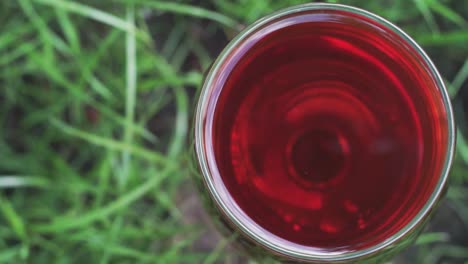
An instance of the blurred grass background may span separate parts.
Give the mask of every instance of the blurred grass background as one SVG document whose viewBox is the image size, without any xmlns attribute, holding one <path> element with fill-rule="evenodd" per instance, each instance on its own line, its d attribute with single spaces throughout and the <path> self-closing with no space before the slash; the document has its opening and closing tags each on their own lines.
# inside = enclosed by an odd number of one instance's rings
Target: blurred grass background
<svg viewBox="0 0 468 264">
<path fill-rule="evenodd" d="M 245 25 L 277 9 L 309 1 L 238 0 L 161 1 L 145 0 L 1 0 L 0 8 L 0 263 L 239 263 L 247 260 L 229 248 L 227 240 L 220 240 L 211 230 L 191 186 L 186 158 L 188 143 L 187 137 L 196 92 L 200 85 L 203 72 L 226 44 L 229 38 Z M 418 243 L 396 259 L 397 263 L 468 263 L 468 138 L 467 114 L 468 107 L 468 0 L 337 0 L 332 2 L 354 5 L 378 14 L 399 25 L 420 43 L 430 55 L 444 77 L 453 100 L 458 126 L 457 154 L 451 175 L 451 186 L 446 199 Z"/>
</svg>

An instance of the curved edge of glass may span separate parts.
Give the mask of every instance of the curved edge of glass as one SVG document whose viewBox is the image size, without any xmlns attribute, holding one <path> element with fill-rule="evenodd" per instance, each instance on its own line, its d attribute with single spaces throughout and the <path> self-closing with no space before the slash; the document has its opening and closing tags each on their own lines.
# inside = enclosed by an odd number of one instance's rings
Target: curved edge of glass
<svg viewBox="0 0 468 264">
<path fill-rule="evenodd" d="M 385 19 L 379 16 L 359 8 L 337 4 L 315 3 L 309 3 L 288 8 L 281 10 L 260 19 L 249 26 L 236 36 L 227 46 L 217 58 L 208 72 L 204 81 L 196 109 L 193 129 L 194 151 L 197 158 L 196 162 L 201 172 L 201 178 L 215 204 L 223 215 L 227 217 L 240 232 L 274 254 L 295 260 L 318 262 L 340 262 L 364 260 L 379 254 L 390 255 L 401 248 L 400 244 L 407 244 L 401 240 L 412 241 L 421 230 L 428 217 L 443 195 L 454 154 L 456 133 L 453 113 L 449 96 L 442 78 L 430 58 L 415 41 L 398 27 Z M 383 242 L 368 248 L 350 252 L 318 253 L 311 248 L 299 245 L 293 246 L 281 242 L 280 238 L 274 243 L 266 236 L 258 233 L 257 224 L 247 216 L 242 218 L 235 214 L 231 205 L 227 204 L 215 186 L 205 150 L 205 119 L 208 106 L 210 89 L 216 77 L 217 72 L 234 49 L 238 45 L 251 33 L 268 23 L 282 17 L 296 13 L 310 10 L 332 10 L 345 11 L 361 15 L 387 27 L 407 42 L 421 57 L 427 65 L 436 82 L 441 94 L 447 116 L 448 139 L 447 143 L 446 158 L 441 176 L 433 192 L 426 203 L 414 218 L 406 226 Z"/>
</svg>

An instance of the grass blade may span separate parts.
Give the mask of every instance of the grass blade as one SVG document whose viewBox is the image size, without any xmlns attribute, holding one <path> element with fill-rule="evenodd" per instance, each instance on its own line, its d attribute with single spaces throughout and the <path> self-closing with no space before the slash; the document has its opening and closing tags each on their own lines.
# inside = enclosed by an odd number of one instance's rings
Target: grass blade
<svg viewBox="0 0 468 264">
<path fill-rule="evenodd" d="M 171 2 L 157 1 L 135 0 L 117 0 L 121 2 L 133 3 L 163 11 L 173 12 L 174 13 L 202 18 L 212 20 L 222 24 L 228 27 L 235 28 L 238 24 L 236 21 L 222 14 L 209 10 L 196 6 L 185 4 Z"/>
<path fill-rule="evenodd" d="M 0 212 L 1 210 L 3 216 L 10 225 L 15 232 L 19 238 L 24 239 L 22 240 L 26 239 L 26 230 L 25 225 L 22 219 L 17 213 L 9 201 L 3 198 L 3 196 L 0 196 Z"/>
<path fill-rule="evenodd" d="M 137 76 L 136 41 L 135 36 L 127 33 L 126 38 L 126 83 L 125 118 L 126 122 L 124 128 L 124 143 L 131 146 L 133 139 L 133 130 L 130 128 L 134 125 L 136 98 Z M 123 157 L 121 185 L 125 185 L 127 181 L 131 159 L 130 155 L 128 151 L 123 151 Z M 133 26 L 135 23 L 135 11 L 133 5 L 129 5 L 127 8 L 127 23 Z"/>
<path fill-rule="evenodd" d="M 135 34 L 141 37 L 145 40 L 149 37 L 143 32 L 138 30 L 135 26 L 120 18 L 111 14 L 105 12 L 92 7 L 75 2 L 70 1 L 58 0 L 32 0 L 38 3 L 47 5 L 62 9 L 73 13 L 78 14 L 83 16 L 119 29 L 124 31 L 130 34 Z"/>
<path fill-rule="evenodd" d="M 461 27 L 467 26 L 466 25 L 466 20 L 461 16 L 457 13 L 443 4 L 438 1 L 440 0 L 428 0 L 428 4 L 430 8 L 443 17 L 450 21 L 451 21 Z"/>
<path fill-rule="evenodd" d="M 458 92 L 462 86 L 468 78 L 468 57 L 465 61 L 465 62 L 456 75 L 450 87 L 452 88 L 449 91 L 452 98 L 454 98 L 457 96 Z"/>
<path fill-rule="evenodd" d="M 457 140 L 456 149 L 465 163 L 468 163 L 468 146 L 462 132 L 459 130 L 457 130 Z"/>
<path fill-rule="evenodd" d="M 419 245 L 429 244 L 439 242 L 446 242 L 450 240 L 449 234 L 442 232 L 434 232 L 430 233 L 425 233 L 419 236 L 416 241 L 416 244 Z"/>
<path fill-rule="evenodd" d="M 42 17 L 38 15 L 31 4 L 30 0 L 19 0 L 19 4 L 26 15 L 32 22 L 33 25 L 35 26 L 41 37 L 43 42 L 47 44 L 55 47 L 62 52 L 66 54 L 70 53 L 69 47 L 65 43 L 64 41 L 51 30 L 50 30 L 48 26 Z M 50 56 L 50 54 L 47 55 Z"/>
<path fill-rule="evenodd" d="M 128 206 L 143 196 L 151 190 L 155 188 L 166 178 L 167 178 L 175 167 L 173 166 L 166 167 L 158 176 L 152 177 L 138 187 L 124 195 L 117 200 L 101 208 L 96 209 L 78 217 L 58 217 L 48 224 L 34 226 L 33 229 L 38 232 L 42 232 L 46 233 L 51 232 L 60 232 L 79 227 L 89 225 L 98 220 L 106 218 L 110 215 Z"/>
<path fill-rule="evenodd" d="M 14 50 L 10 52 L 6 55 L 1 57 L 0 60 L 0 66 L 4 66 L 8 65 L 12 63 L 16 60 L 23 57 L 28 55 L 30 53 L 38 49 L 40 45 L 37 41 L 31 41 L 33 42 L 29 42 L 23 43 Z"/>
<path fill-rule="evenodd" d="M 8 175 L 6 176 L 0 176 L 0 189 L 14 188 L 23 187 L 33 187 L 46 188 L 50 186 L 50 182 L 45 179 L 44 177 L 32 176 L 12 176 Z"/>
<path fill-rule="evenodd" d="M 56 14 L 58 19 L 59 24 L 61 27 L 63 32 L 66 37 L 71 48 L 75 53 L 79 54 L 81 49 L 80 40 L 79 35 L 76 29 L 74 24 L 70 19 L 68 13 L 66 12 L 62 9 L 57 8 L 56 10 Z"/>
<path fill-rule="evenodd" d="M 443 46 L 453 44 L 465 44 L 468 40 L 468 31 L 454 31 L 450 32 L 437 34 L 434 34 L 416 35 L 416 39 L 419 44 L 426 46 Z"/>
<path fill-rule="evenodd" d="M 17 263 L 17 260 L 20 254 L 20 250 L 22 250 L 18 247 L 11 247 L 7 249 L 2 249 L 2 251 L 0 251 L 0 263 Z"/>
<path fill-rule="evenodd" d="M 444 245 L 432 249 L 430 253 L 426 257 L 423 263 L 444 263 L 440 260 L 445 256 L 446 256 L 463 259 L 467 259 L 468 257 L 468 251 L 466 247 L 451 245 Z"/>
<path fill-rule="evenodd" d="M 177 87 L 179 86 L 173 88 L 175 95 L 177 111 L 175 122 L 175 130 L 169 148 L 168 156 L 174 158 L 180 155 L 184 148 L 187 135 L 188 131 L 188 110 L 189 100 L 186 91 L 181 87 Z"/>
<path fill-rule="evenodd" d="M 34 31 L 34 27 L 32 24 L 28 23 L 23 24 L 18 22 L 19 26 L 15 26 L 15 28 L 8 31 L 3 32 L 0 36 L 0 51 L 1 51 L 10 45 L 14 45 L 21 41 L 21 39 L 25 38 L 27 35 Z"/>
<path fill-rule="evenodd" d="M 56 119 L 52 119 L 51 124 L 63 131 L 65 133 L 76 137 L 84 140 L 95 145 L 107 148 L 112 150 L 123 151 L 128 151 L 128 152 L 150 161 L 155 162 L 159 164 L 170 164 L 174 163 L 163 155 L 159 153 L 151 151 L 131 145 L 126 144 L 121 142 L 91 134 L 77 129 L 67 125 L 64 123 Z"/>
<path fill-rule="evenodd" d="M 419 10 L 420 12 L 423 16 L 426 22 L 430 28 L 432 32 L 436 32 L 437 33 L 439 32 L 439 28 L 435 20 L 427 3 L 426 4 L 426 0 L 413 0 L 416 6 Z"/>
</svg>

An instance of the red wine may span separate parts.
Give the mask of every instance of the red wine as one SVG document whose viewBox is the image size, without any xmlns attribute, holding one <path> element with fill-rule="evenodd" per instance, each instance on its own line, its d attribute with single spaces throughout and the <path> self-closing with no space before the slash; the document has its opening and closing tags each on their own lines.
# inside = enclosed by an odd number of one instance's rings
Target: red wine
<svg viewBox="0 0 468 264">
<path fill-rule="evenodd" d="M 270 234 L 301 245 L 330 250 L 354 250 L 369 247 L 385 240 L 409 223 L 424 205 L 435 188 L 443 169 L 447 146 L 447 116 L 434 73 L 415 49 L 401 36 L 390 29 L 363 16 L 345 11 L 330 10 L 325 13 L 320 11 L 308 11 L 289 15 L 265 25 L 251 33 L 227 56 L 215 78 L 213 90 L 219 92 L 213 104 L 211 140 L 214 160 L 228 193 L 245 214 Z"/>
</svg>

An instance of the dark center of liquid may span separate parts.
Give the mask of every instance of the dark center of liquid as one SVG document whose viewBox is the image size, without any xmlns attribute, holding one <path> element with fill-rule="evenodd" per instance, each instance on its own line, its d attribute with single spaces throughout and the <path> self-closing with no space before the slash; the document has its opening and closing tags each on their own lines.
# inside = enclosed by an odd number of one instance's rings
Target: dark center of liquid
<svg viewBox="0 0 468 264">
<path fill-rule="evenodd" d="M 338 176 L 342 172 L 346 157 L 346 152 L 349 152 L 343 144 L 345 144 L 336 133 L 324 130 L 313 130 L 298 137 L 293 145 L 291 153 L 291 162 L 293 166 L 293 177 L 298 177 L 301 185 L 308 185 L 312 186 L 316 183 L 323 184 Z"/>
</svg>

